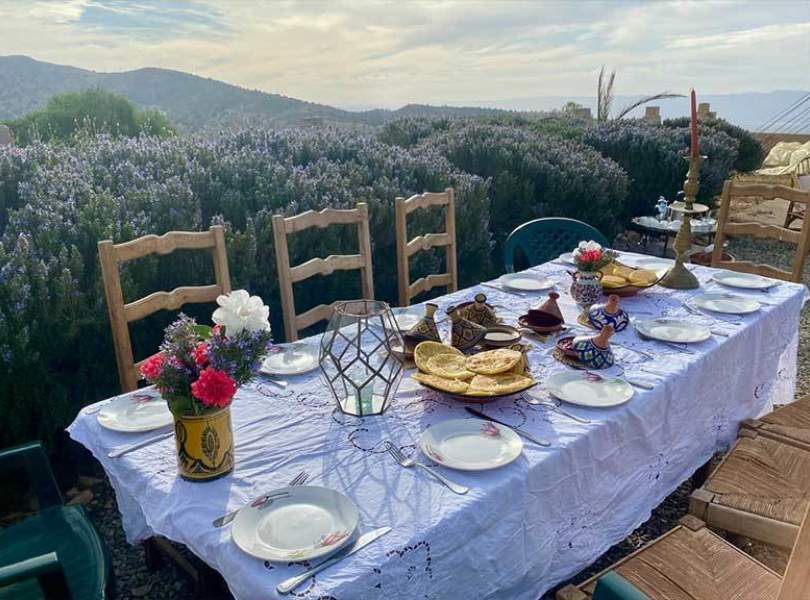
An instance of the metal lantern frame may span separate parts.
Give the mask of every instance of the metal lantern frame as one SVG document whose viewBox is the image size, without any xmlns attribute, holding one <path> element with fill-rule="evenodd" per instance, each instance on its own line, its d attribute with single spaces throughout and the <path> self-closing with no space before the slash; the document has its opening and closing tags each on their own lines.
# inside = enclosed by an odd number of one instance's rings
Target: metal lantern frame
<svg viewBox="0 0 810 600">
<path fill-rule="evenodd" d="M 320 366 L 322 378 L 329 387 L 340 411 L 349 415 L 363 417 L 383 414 L 396 392 L 404 369 L 402 360 L 393 348 L 403 348 L 403 339 L 391 308 L 386 302 L 365 299 L 336 302 L 327 329 L 321 338 L 320 353 Z"/>
</svg>

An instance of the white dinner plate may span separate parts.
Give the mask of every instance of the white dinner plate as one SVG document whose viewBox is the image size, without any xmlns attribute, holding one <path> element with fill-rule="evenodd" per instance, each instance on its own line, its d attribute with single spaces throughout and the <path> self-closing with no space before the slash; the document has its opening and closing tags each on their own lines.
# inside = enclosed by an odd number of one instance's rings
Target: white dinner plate
<svg viewBox="0 0 810 600">
<path fill-rule="evenodd" d="M 651 258 L 643 258 L 635 260 L 634 266 L 639 269 L 656 271 L 658 273 L 667 271 L 673 267 L 676 261 L 670 259 L 653 257 Z"/>
<path fill-rule="evenodd" d="M 173 423 L 173 418 L 166 401 L 155 392 L 143 391 L 117 397 L 101 408 L 97 414 L 97 420 L 99 424 L 108 429 L 121 432 L 145 432 L 161 428 Z"/>
<path fill-rule="evenodd" d="M 586 371 L 560 371 L 555 373 L 546 380 L 546 388 L 549 393 L 562 401 L 581 406 L 602 408 L 617 406 L 630 400 L 634 396 L 634 391 L 630 384 L 623 380 L 606 376 L 599 380 Z"/>
<path fill-rule="evenodd" d="M 493 469 L 509 464 L 520 456 L 523 446 L 522 441 L 514 431 L 508 427 L 480 419 L 452 419 L 437 423 L 425 430 L 420 439 L 420 448 L 423 453 L 436 463 L 449 468 L 468 471 L 477 471 Z"/>
<path fill-rule="evenodd" d="M 699 308 L 721 313 L 736 314 L 747 314 L 757 311 L 761 305 L 756 299 L 750 298 L 743 296 L 725 293 L 706 293 L 690 299 L 692 303 Z"/>
<path fill-rule="evenodd" d="M 710 339 L 712 334 L 709 328 L 685 319 L 665 318 L 656 318 L 654 319 L 635 319 L 634 324 L 635 328 L 645 337 L 668 342 L 681 343 L 696 343 Z"/>
<path fill-rule="evenodd" d="M 359 518 L 357 509 L 350 499 L 335 490 L 316 486 L 297 486 L 273 490 L 273 495 L 288 491 L 288 496 L 267 500 L 263 497 L 239 510 L 232 524 L 232 537 L 237 546 L 250 555 L 269 561 L 281 562 L 310 560 L 333 553 L 348 543 L 356 530 Z"/>
<path fill-rule="evenodd" d="M 755 274 L 741 273 L 730 271 L 720 271 L 713 274 L 712 279 L 717 282 L 724 285 L 737 288 L 763 290 L 775 286 L 778 282 Z"/>
<path fill-rule="evenodd" d="M 311 344 L 301 343 L 294 343 L 289 345 L 277 346 L 265 359 L 260 368 L 261 373 L 269 375 L 296 375 L 306 373 L 318 368 L 319 364 L 319 349 Z"/>
<path fill-rule="evenodd" d="M 575 264 L 573 258 L 573 253 L 571 252 L 561 254 L 558 258 L 558 260 L 563 263 L 573 266 L 575 266 Z"/>
<path fill-rule="evenodd" d="M 558 283 L 557 279 L 545 277 L 544 276 L 530 273 L 512 273 L 503 275 L 499 278 L 499 282 L 506 288 L 521 291 L 542 291 L 552 288 Z"/>
</svg>

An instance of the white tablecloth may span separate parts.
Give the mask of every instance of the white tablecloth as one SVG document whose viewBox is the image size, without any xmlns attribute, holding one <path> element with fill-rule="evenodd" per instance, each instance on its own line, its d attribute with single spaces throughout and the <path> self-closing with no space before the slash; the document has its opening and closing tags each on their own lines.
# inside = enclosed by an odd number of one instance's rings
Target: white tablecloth
<svg viewBox="0 0 810 600">
<path fill-rule="evenodd" d="M 622 302 L 629 312 L 687 316 L 732 333 L 692 346 L 692 355 L 657 342 L 640 340 L 634 331 L 619 332 L 616 342 L 651 353 L 653 360 L 623 348 L 615 348 L 628 376 L 656 383 L 653 391 L 636 390 L 635 398 L 620 407 L 599 410 L 568 406 L 564 409 L 593 421 L 582 425 L 546 407 L 529 404 L 520 395 L 483 406 L 486 412 L 552 441 L 550 449 L 526 442 L 522 458 L 504 468 L 480 473 L 441 471 L 472 490 L 465 496 L 455 495 L 421 471 L 401 469 L 380 447 L 389 438 L 411 453 L 422 430 L 441 420 L 468 416 L 462 404 L 422 388 L 406 377 L 385 416 L 360 419 L 339 414 L 317 373 L 292 378 L 285 392 L 260 381 L 239 390 L 232 407 L 236 466 L 233 475 L 208 483 L 189 483 L 176 476 L 173 438 L 111 460 L 106 456 L 110 447 L 143 438 L 101 429 L 94 415 L 80 414 L 68 430 L 72 437 L 90 449 L 105 469 L 115 489 L 127 536 L 132 542 L 157 534 L 184 544 L 224 576 L 235 597 L 241 600 L 277 598 L 274 588 L 280 580 L 304 570 L 305 564 L 275 565 L 245 555 L 231 541 L 229 528 L 213 529 L 211 520 L 268 490 L 286 484 L 299 470 L 309 471 L 311 484 L 328 486 L 347 494 L 359 507 L 362 529 L 391 525 L 393 531 L 365 549 L 307 581 L 293 598 L 377 599 L 501 598 L 535 600 L 546 590 L 584 568 L 647 519 L 652 509 L 716 452 L 733 442 L 739 422 L 794 399 L 799 314 L 807 293 L 805 286 L 783 283 L 769 293 L 748 292 L 775 304 L 740 319 L 742 326 L 685 312 L 680 300 L 696 292 L 678 292 L 657 287 Z M 480 286 L 438 299 L 441 309 L 484 291 L 508 323 L 541 297 L 517 295 Z M 548 374 L 564 368 L 549 355 L 553 342 L 533 342 L 532 370 L 541 382 Z M 578 313 L 566 290 L 570 280 L 563 265 L 549 263 L 533 270 L 560 278 L 561 306 L 570 323 Z M 668 374 L 662 379 L 635 368 L 640 363 Z M 712 269 L 694 268 L 700 279 L 707 283 Z M 717 284 L 705 283 L 703 290 L 717 289 Z M 546 395 L 541 383 L 535 393 Z"/>
</svg>

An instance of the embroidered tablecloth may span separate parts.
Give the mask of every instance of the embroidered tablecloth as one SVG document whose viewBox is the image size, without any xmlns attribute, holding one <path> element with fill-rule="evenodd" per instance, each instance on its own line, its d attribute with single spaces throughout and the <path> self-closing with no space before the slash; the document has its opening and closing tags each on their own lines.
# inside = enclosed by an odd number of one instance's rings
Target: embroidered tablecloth
<svg viewBox="0 0 810 600">
<path fill-rule="evenodd" d="M 358 553 L 306 581 L 290 598 L 347 600 L 386 598 L 416 599 L 497 598 L 536 600 L 548 589 L 586 567 L 650 516 L 651 510 L 716 452 L 733 442 L 739 422 L 794 399 L 799 315 L 808 291 L 803 285 L 782 283 L 767 293 L 739 291 L 770 303 L 745 317 L 694 314 L 681 301 L 702 291 L 718 291 L 708 268 L 693 268 L 703 285 L 700 291 L 681 292 L 656 287 L 621 302 L 632 315 L 683 316 L 729 334 L 689 346 L 690 354 L 670 345 L 641 339 L 631 328 L 615 335 L 617 359 L 627 376 L 655 384 L 654 390 L 636 389 L 632 401 L 607 410 L 564 405 L 566 411 L 591 420 L 580 424 L 546 405 L 531 404 L 522 394 L 481 406 L 485 412 L 551 441 L 549 449 L 526 441 L 521 458 L 502 469 L 474 473 L 437 469 L 472 490 L 465 496 L 455 495 L 422 471 L 402 468 L 381 448 L 388 439 L 413 455 L 421 431 L 438 421 L 469 416 L 461 403 L 422 388 L 406 376 L 387 412 L 382 417 L 354 418 L 339 413 L 317 372 L 289 378 L 290 386 L 283 391 L 259 379 L 239 391 L 232 405 L 236 467 L 232 475 L 208 483 L 190 483 L 177 477 L 172 437 L 112 460 L 106 455 L 110 448 L 151 435 L 118 433 L 101 428 L 93 414 L 80 413 L 67 431 L 98 458 L 111 480 L 130 543 L 157 534 L 183 544 L 223 575 L 236 599 L 276 599 L 276 583 L 307 568 L 307 563 L 271 564 L 242 553 L 232 542 L 229 528 L 213 529 L 212 520 L 273 488 L 283 486 L 302 469 L 310 473 L 310 484 L 331 487 L 348 495 L 358 505 L 362 530 L 388 525 L 393 531 Z M 439 298 L 440 310 L 484 292 L 507 323 L 541 301 L 546 294 L 516 294 L 482 285 Z M 541 382 L 553 372 L 567 368 L 551 357 L 552 342 L 528 338 L 532 371 L 541 384 L 531 391 L 533 400 L 550 399 Z M 567 291 L 570 280 L 565 265 L 548 263 L 531 270 L 559 279 L 560 305 L 569 324 L 578 312 Z"/>
</svg>

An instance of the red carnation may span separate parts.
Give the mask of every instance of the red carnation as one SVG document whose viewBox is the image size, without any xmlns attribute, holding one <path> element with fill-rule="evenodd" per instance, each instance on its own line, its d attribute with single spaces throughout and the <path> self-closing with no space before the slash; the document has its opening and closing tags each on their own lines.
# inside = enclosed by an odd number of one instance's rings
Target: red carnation
<svg viewBox="0 0 810 600">
<path fill-rule="evenodd" d="M 237 389 L 235 381 L 223 371 L 208 367 L 200 372 L 199 378 L 191 386 L 192 394 L 205 405 L 215 407 L 223 408 L 229 405 Z"/>
<path fill-rule="evenodd" d="M 150 381 L 154 381 L 161 375 L 164 363 L 164 357 L 162 353 L 157 353 L 148 358 L 140 367 L 140 372 L 143 377 Z"/>
<path fill-rule="evenodd" d="M 200 342 L 195 348 L 193 352 L 195 362 L 199 366 L 205 366 L 208 362 L 208 345 L 204 342 Z"/>
<path fill-rule="evenodd" d="M 596 262 L 601 259 L 603 253 L 599 250 L 587 250 L 581 253 L 580 259 L 584 262 L 590 263 L 592 262 Z"/>
</svg>

